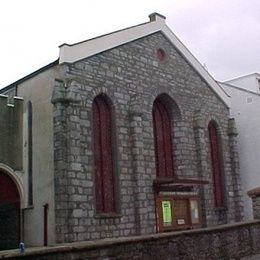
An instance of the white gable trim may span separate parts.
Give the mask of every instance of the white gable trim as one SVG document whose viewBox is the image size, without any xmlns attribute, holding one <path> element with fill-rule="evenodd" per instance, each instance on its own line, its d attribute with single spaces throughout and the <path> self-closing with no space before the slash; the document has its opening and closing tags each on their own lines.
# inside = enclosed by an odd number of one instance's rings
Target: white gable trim
<svg viewBox="0 0 260 260">
<path fill-rule="evenodd" d="M 153 23 L 148 23 L 120 31 L 89 40 L 78 44 L 72 45 L 64 44 L 60 46 L 60 52 L 59 63 L 63 63 L 65 62 L 72 63 L 79 60 L 93 55 L 101 52 L 135 40 L 153 33 L 157 32 L 161 30 L 162 26 L 161 24 L 156 22 L 151 22 Z"/>
<path fill-rule="evenodd" d="M 121 45 L 138 39 L 157 32 L 161 31 L 169 40 L 182 54 L 187 60 L 201 76 L 209 85 L 215 93 L 229 108 L 230 106 L 230 99 L 221 87 L 204 68 L 200 63 L 183 44 L 176 36 L 167 26 L 165 23 L 165 17 L 155 13 L 149 16 L 150 18 L 150 22 L 146 23 L 109 34 L 92 39 L 72 45 L 64 44 L 60 46 L 59 63 L 72 63 L 99 53 L 104 51 Z"/>
<path fill-rule="evenodd" d="M 173 44 L 182 54 L 193 67 L 202 77 L 209 85 L 212 89 L 224 102 L 229 108 L 230 106 L 230 98 L 225 92 L 222 88 L 205 69 L 201 64 L 185 46 L 169 28 L 165 25 L 162 29 L 162 31 L 164 34 Z"/>
</svg>

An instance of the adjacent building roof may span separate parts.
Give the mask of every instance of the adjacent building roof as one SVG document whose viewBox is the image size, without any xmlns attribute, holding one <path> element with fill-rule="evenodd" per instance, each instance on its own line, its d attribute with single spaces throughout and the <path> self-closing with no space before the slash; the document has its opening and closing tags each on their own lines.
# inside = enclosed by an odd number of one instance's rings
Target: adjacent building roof
<svg viewBox="0 0 260 260">
<path fill-rule="evenodd" d="M 230 84 L 239 88 L 242 88 L 246 90 L 254 92 L 260 94 L 260 74 L 258 73 L 252 73 L 247 75 L 246 75 L 235 78 L 229 80 L 224 82 L 224 84 L 228 84 L 225 86 L 230 86 Z"/>
<path fill-rule="evenodd" d="M 230 79 L 225 81 L 225 83 L 227 83 L 243 79 L 243 78 L 247 78 L 252 77 L 260 78 L 260 73 L 254 72 L 256 73 L 252 73 L 245 75 Z"/>
<path fill-rule="evenodd" d="M 0 88 L 0 93 L 4 93 L 9 90 L 21 84 L 26 81 L 43 72 L 59 64 L 58 60 L 55 60 L 55 61 L 35 71 L 20 79 L 1 89 Z"/>
<path fill-rule="evenodd" d="M 232 83 L 221 82 L 217 81 L 219 85 L 223 87 L 225 92 L 225 87 L 233 88 L 234 89 L 247 93 L 258 96 L 260 96 L 260 93 L 257 93 L 253 91 L 243 88 L 230 84 Z M 229 96 L 231 96 L 228 93 L 226 94 Z"/>
</svg>

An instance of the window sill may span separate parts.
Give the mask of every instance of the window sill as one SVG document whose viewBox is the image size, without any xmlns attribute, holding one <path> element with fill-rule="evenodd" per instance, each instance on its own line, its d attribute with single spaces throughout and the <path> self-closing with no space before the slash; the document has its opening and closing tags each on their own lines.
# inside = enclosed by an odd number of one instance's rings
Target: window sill
<svg viewBox="0 0 260 260">
<path fill-rule="evenodd" d="M 227 207 L 215 207 L 214 210 L 217 211 L 226 211 L 227 209 Z"/>
<path fill-rule="evenodd" d="M 114 213 L 101 213 L 97 214 L 93 217 L 96 218 L 100 219 L 103 218 L 121 218 L 122 216 L 122 214 Z"/>
</svg>

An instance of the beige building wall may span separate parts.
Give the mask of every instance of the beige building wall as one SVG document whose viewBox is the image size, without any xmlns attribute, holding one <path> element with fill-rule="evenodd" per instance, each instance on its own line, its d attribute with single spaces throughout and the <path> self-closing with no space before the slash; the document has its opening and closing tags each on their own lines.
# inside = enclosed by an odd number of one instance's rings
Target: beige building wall
<svg viewBox="0 0 260 260">
<path fill-rule="evenodd" d="M 46 71 L 42 72 L 18 85 L 17 90 L 17 95 L 24 98 L 24 140 L 23 144 L 24 148 L 24 183 L 27 183 L 28 175 L 28 133 L 27 128 L 28 122 L 27 118 L 28 108 L 28 102 L 32 101 L 33 120 L 32 124 L 33 138 L 32 142 L 33 156 L 33 207 L 27 207 L 23 209 L 24 213 L 24 241 L 27 246 L 38 246 L 43 245 L 44 237 L 44 205 L 49 204 L 48 217 L 48 244 L 55 244 L 55 229 L 54 206 L 54 191 L 53 148 L 53 109 L 51 101 L 52 92 L 56 73 L 56 67 L 52 67 Z M 26 190 L 26 201 L 28 201 L 27 192 Z"/>
</svg>

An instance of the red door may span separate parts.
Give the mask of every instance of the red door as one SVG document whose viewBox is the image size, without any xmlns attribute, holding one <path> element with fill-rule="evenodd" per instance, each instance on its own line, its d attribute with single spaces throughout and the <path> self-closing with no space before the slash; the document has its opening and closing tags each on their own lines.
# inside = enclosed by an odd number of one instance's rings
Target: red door
<svg viewBox="0 0 260 260">
<path fill-rule="evenodd" d="M 20 198 L 18 190 L 15 183 L 13 181 L 8 175 L 0 171 L 0 250 L 4 250 L 14 248 L 18 248 L 20 236 Z"/>
</svg>

